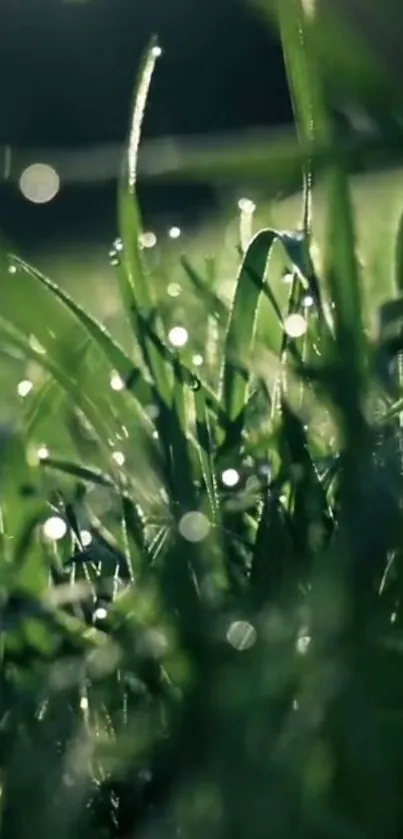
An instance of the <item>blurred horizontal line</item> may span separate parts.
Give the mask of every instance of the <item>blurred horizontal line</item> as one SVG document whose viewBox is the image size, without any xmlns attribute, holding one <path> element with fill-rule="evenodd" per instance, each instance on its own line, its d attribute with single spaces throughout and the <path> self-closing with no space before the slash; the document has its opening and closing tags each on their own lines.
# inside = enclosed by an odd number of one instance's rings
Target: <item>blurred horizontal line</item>
<svg viewBox="0 0 403 839">
<path fill-rule="evenodd" d="M 146 140 L 142 143 L 139 158 L 139 177 L 144 179 L 189 178 L 201 176 L 202 180 L 214 180 L 239 176 L 258 177 L 275 175 L 277 162 L 279 174 L 285 174 L 289 165 L 291 170 L 299 169 L 304 162 L 314 156 L 319 160 L 332 159 L 344 153 L 353 154 L 362 148 L 369 156 L 381 148 L 385 138 L 374 128 L 348 131 L 347 136 L 332 146 L 320 148 L 314 143 L 299 146 L 294 128 L 290 125 L 274 129 L 249 129 L 244 131 L 211 136 L 169 137 Z M 115 182 L 122 168 L 126 145 L 117 143 L 73 149 L 53 148 L 39 148 L 23 149 L 7 145 L 0 146 L 0 181 L 18 182 L 23 171 L 33 163 L 45 163 L 53 167 L 58 173 L 62 184 L 79 185 Z"/>
<path fill-rule="evenodd" d="M 1 147 L 1 163 L 0 180 L 18 181 L 23 171 L 34 163 L 45 163 L 53 167 L 58 173 L 62 182 L 70 184 L 82 184 L 98 182 L 109 182 L 117 179 L 122 168 L 126 145 L 117 143 L 72 149 L 39 147 L 23 149 L 7 144 Z M 291 127 L 274 130 L 250 129 L 240 132 L 211 136 L 169 137 L 146 140 L 142 143 L 139 158 L 139 176 L 147 178 L 160 177 L 181 170 L 181 159 L 187 159 L 189 155 L 206 153 L 210 155 L 217 152 L 221 155 L 226 148 L 230 151 L 238 148 L 245 148 L 249 153 L 256 148 L 260 152 L 276 139 L 287 136 L 288 140 L 295 135 Z"/>
</svg>

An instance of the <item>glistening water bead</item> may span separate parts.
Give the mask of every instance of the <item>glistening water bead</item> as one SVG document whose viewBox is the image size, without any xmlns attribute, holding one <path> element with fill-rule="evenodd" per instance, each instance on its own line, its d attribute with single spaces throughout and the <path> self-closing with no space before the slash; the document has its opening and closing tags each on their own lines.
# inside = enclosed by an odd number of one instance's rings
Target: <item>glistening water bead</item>
<svg viewBox="0 0 403 839">
<path fill-rule="evenodd" d="M 67 526 L 65 521 L 61 517 L 57 516 L 52 516 L 47 519 L 43 526 L 43 531 L 44 535 L 47 539 L 57 541 L 61 539 L 66 535 L 67 531 Z"/>
<path fill-rule="evenodd" d="M 296 313 L 292 314 L 285 318 L 284 323 L 284 329 L 287 335 L 291 338 L 295 339 L 301 337 L 306 333 L 307 329 L 307 320 L 301 315 Z"/>
<path fill-rule="evenodd" d="M 168 334 L 168 338 L 173 347 L 179 348 L 183 348 L 187 343 L 189 337 L 187 329 L 181 326 L 176 326 L 171 328 Z"/>
<path fill-rule="evenodd" d="M 113 452 L 112 457 L 116 464 L 121 467 L 125 464 L 125 456 L 122 452 L 118 451 L 114 451 L 116 452 Z"/>
<path fill-rule="evenodd" d="M 179 523 L 179 531 L 184 539 L 192 543 L 196 543 L 202 541 L 208 536 L 210 529 L 210 525 L 209 521 L 205 515 L 199 511 L 190 511 L 182 517 Z"/>
<path fill-rule="evenodd" d="M 240 474 L 236 469 L 232 468 L 228 468 L 223 471 L 221 478 L 224 485 L 229 488 L 234 488 L 239 482 L 240 478 Z"/>
<path fill-rule="evenodd" d="M 149 231 L 141 234 L 139 238 L 139 244 L 140 248 L 149 249 L 153 248 L 157 243 L 157 237 L 154 232 Z"/>
<path fill-rule="evenodd" d="M 124 389 L 125 385 L 124 381 L 123 380 L 119 374 L 115 371 L 111 374 L 110 379 L 110 385 L 113 391 L 120 391 Z"/>
<path fill-rule="evenodd" d="M 226 636 L 228 641 L 233 648 L 239 651 L 244 651 L 249 649 L 256 643 L 257 637 L 257 633 L 253 625 L 246 621 L 234 621 L 228 629 Z"/>
<path fill-rule="evenodd" d="M 49 450 L 46 445 L 43 445 L 38 448 L 37 452 L 37 456 L 40 461 L 48 459 L 50 455 Z"/>
<path fill-rule="evenodd" d="M 167 288 L 167 292 L 169 296 L 175 298 L 179 296 L 181 292 L 181 288 L 179 284 L 175 283 L 170 283 Z"/>
<path fill-rule="evenodd" d="M 17 388 L 18 395 L 23 398 L 24 398 L 32 391 L 33 387 L 33 383 L 29 380 L 23 380 L 18 383 Z"/>
<path fill-rule="evenodd" d="M 60 188 L 60 179 L 56 170 L 51 165 L 40 163 L 35 163 L 26 168 L 21 174 L 19 182 L 20 190 L 26 199 L 33 203 L 42 204 L 49 202 L 56 196 Z"/>
<path fill-rule="evenodd" d="M 82 530 L 81 532 L 80 530 L 80 537 L 83 547 L 88 547 L 92 542 L 92 535 L 90 531 L 86 530 Z"/>
</svg>

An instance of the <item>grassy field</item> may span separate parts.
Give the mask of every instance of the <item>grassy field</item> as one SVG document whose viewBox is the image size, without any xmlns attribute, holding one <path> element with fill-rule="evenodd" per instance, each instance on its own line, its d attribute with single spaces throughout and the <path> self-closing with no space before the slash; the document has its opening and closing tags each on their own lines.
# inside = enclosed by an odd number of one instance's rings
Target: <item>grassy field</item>
<svg viewBox="0 0 403 839">
<path fill-rule="evenodd" d="M 172 241 L 162 252 L 144 250 L 136 194 L 136 163 L 144 109 L 159 47 L 152 43 L 140 70 L 125 172 L 119 190 L 119 236 L 106 263 L 93 253 L 47 258 L 59 285 L 15 255 L 2 255 L 0 332 L 2 392 L 12 394 L 23 380 L 26 393 L 10 401 L 0 435 L 0 839 L 154 837 L 282 839 L 397 839 L 402 833 L 403 734 L 402 625 L 402 345 L 403 234 L 399 174 L 370 175 L 350 184 L 340 160 L 329 162 L 322 186 L 271 206 L 264 195 L 251 195 L 257 205 L 254 236 L 247 204 L 241 220 L 215 219 L 189 241 Z M 301 35 L 310 31 L 299 0 L 279 4 L 279 21 L 302 139 L 326 118 L 319 73 Z"/>
</svg>

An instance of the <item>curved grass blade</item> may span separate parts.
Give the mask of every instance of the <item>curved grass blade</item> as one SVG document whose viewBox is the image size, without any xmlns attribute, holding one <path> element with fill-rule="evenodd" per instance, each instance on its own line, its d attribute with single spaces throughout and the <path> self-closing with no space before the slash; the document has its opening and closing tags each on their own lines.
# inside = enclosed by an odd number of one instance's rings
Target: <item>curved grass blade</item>
<svg viewBox="0 0 403 839">
<path fill-rule="evenodd" d="M 248 362 L 253 347 L 259 302 L 264 289 L 266 270 L 272 247 L 277 240 L 282 245 L 288 258 L 302 280 L 306 280 L 307 263 L 306 258 L 305 237 L 300 233 L 290 233 L 268 229 L 258 232 L 250 244 L 240 267 L 226 339 L 224 365 L 222 376 L 222 399 L 223 409 L 231 423 L 237 425 L 239 435 L 243 429 L 245 408 L 248 401 L 249 373 L 245 366 Z M 272 302 L 277 315 L 282 320 L 280 309 L 271 293 Z"/>
<path fill-rule="evenodd" d="M 146 319 L 152 315 L 154 308 L 149 279 L 145 273 L 140 245 L 141 227 L 140 214 L 136 195 L 138 155 L 143 121 L 150 86 L 156 62 L 160 52 L 156 39 L 153 38 L 146 52 L 141 66 L 135 91 L 133 113 L 127 154 L 119 187 L 118 202 L 119 227 L 123 246 L 123 250 L 117 274 L 122 298 L 128 318 L 131 324 L 136 338 L 141 339 L 143 355 L 161 400 L 168 406 L 172 400 L 172 391 L 169 370 L 152 344 L 148 340 L 147 336 L 138 331 L 141 326 L 136 313 L 140 312 Z"/>
</svg>

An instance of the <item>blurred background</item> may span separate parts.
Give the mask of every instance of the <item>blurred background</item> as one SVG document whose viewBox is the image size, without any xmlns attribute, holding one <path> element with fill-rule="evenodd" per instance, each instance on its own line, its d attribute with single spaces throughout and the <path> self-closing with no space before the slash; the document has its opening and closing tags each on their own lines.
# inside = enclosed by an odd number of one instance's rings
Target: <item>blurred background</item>
<svg viewBox="0 0 403 839">
<path fill-rule="evenodd" d="M 239 201 L 248 198 L 257 204 L 254 225 L 295 226 L 300 218 L 300 173 L 287 185 L 283 170 L 280 177 L 281 191 L 267 178 L 249 179 L 247 165 L 232 180 L 179 178 L 172 169 L 183 160 L 183 149 L 242 149 L 256 140 L 261 150 L 277 130 L 291 131 L 292 113 L 278 36 L 256 5 L 242 0 L 105 0 L 2 0 L 0 9 L 0 233 L 8 248 L 32 261 L 89 306 L 112 327 L 119 310 L 113 271 L 107 257 L 117 233 L 116 188 L 131 116 L 133 88 L 141 57 L 151 36 L 156 33 L 163 52 L 153 80 L 141 147 L 139 192 L 150 263 L 159 292 L 165 299 L 168 280 L 178 297 L 182 277 L 179 258 L 184 250 L 205 274 L 206 261 L 214 257 L 220 290 L 233 283 L 239 238 Z M 359 177 L 354 183 L 357 200 L 366 207 L 359 235 L 372 285 L 378 286 L 376 244 L 390 240 L 400 202 L 400 181 L 394 173 Z M 367 130 L 367 114 L 338 94 L 337 82 L 341 74 L 332 72 L 334 107 L 341 129 L 349 124 Z M 323 215 L 319 190 L 315 233 L 320 238 Z M 368 235 L 377 226 L 378 236 Z"/>
<path fill-rule="evenodd" d="M 149 176 L 155 154 L 163 170 L 164 162 L 152 141 L 197 135 L 204 139 L 249 128 L 265 128 L 290 122 L 291 113 L 281 52 L 277 37 L 251 7 L 239 0 L 107 0 L 3 0 L 0 10 L 0 125 L 2 152 L 2 177 L 0 199 L 0 226 L 4 236 L 20 251 L 28 255 L 72 247 L 107 251 L 116 232 L 115 207 L 116 182 L 129 124 L 133 86 L 140 58 L 151 35 L 156 32 L 164 54 L 155 76 L 145 124 L 143 155 L 148 162 L 140 182 L 140 195 L 146 225 L 153 229 L 201 227 L 205 215 L 221 204 L 216 185 L 168 182 Z M 51 200 L 35 186 L 35 171 L 28 168 L 37 163 L 50 165 L 60 179 L 49 183 Z M 33 180 L 34 195 L 29 196 L 30 173 Z"/>
</svg>

